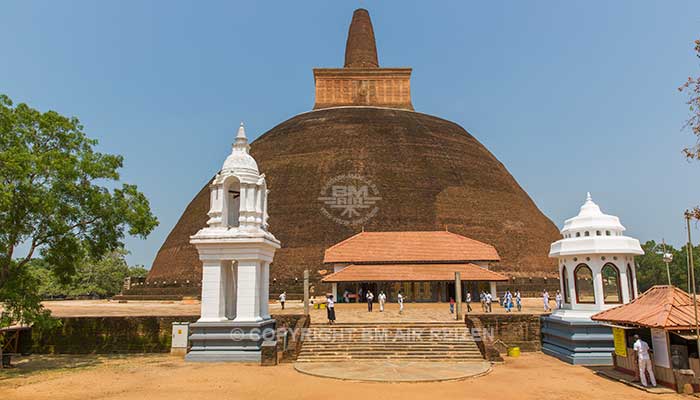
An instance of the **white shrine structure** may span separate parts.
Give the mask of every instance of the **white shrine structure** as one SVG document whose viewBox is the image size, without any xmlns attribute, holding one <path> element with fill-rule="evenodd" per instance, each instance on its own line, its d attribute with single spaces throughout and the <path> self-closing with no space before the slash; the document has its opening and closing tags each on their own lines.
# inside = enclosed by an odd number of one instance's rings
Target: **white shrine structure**
<svg viewBox="0 0 700 400">
<path fill-rule="evenodd" d="M 260 174 L 256 162 L 249 153 L 249 147 L 243 124 L 241 124 L 230 154 L 226 159 L 221 170 L 214 178 L 210 186 L 210 205 L 208 225 L 189 238 L 196 247 L 203 267 L 200 320 L 191 325 L 191 349 L 185 359 L 191 361 L 233 361 L 260 362 L 263 342 L 275 342 L 275 320 L 271 319 L 268 309 L 269 285 L 269 268 L 276 250 L 280 248 L 280 243 L 268 230 L 267 197 L 268 193 L 264 174 Z"/>
<path fill-rule="evenodd" d="M 634 256 L 644 254 L 638 240 L 624 235 L 625 229 L 616 216 L 604 214 L 588 193 L 585 203 L 581 207 L 578 215 L 565 221 L 561 239 L 551 244 L 549 256 L 558 260 L 560 283 L 563 307 L 554 311 L 551 315 L 543 318 L 542 330 L 543 338 L 542 351 L 572 364 L 591 365 L 612 365 L 611 353 L 614 348 L 611 328 L 589 319 L 595 313 L 630 302 L 637 297 L 637 287 Z"/>
</svg>

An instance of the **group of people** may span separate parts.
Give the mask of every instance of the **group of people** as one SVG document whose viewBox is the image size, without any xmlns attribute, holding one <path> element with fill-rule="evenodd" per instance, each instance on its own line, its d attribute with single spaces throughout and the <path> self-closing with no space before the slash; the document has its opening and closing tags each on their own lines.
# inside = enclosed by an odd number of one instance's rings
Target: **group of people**
<svg viewBox="0 0 700 400">
<path fill-rule="evenodd" d="M 542 293 L 543 305 L 545 313 L 546 312 L 552 311 L 552 310 L 549 304 L 550 302 L 550 296 L 547 290 L 545 288 Z M 563 298 L 559 290 L 556 290 L 555 299 L 556 308 L 558 309 L 562 309 L 563 307 Z"/>
<path fill-rule="evenodd" d="M 472 300 L 471 293 L 467 292 L 465 296 L 464 302 L 465 302 L 467 307 L 467 311 L 470 312 L 472 311 L 471 304 Z M 450 313 L 454 314 L 455 302 L 454 297 L 450 297 Z"/>
<path fill-rule="evenodd" d="M 512 293 L 509 287 L 504 294 L 499 299 L 499 304 L 506 309 L 506 312 L 512 312 L 513 307 L 517 308 L 517 311 L 522 311 L 522 300 L 520 291 L 517 289 Z M 493 295 L 485 290 L 482 290 L 479 297 L 483 312 L 488 313 L 492 312 Z M 334 300 L 332 294 L 327 297 L 327 303 L 329 323 L 335 320 L 334 305 Z M 364 294 L 364 300 L 367 302 L 368 312 L 373 312 L 374 295 L 371 290 L 367 290 Z M 552 311 L 550 304 L 550 296 L 546 288 L 542 293 L 544 312 Z M 380 290 L 377 300 L 380 308 L 380 312 L 384 312 L 387 297 L 384 291 Z M 397 296 L 397 301 L 399 305 L 399 314 L 403 313 L 405 297 L 400 290 Z M 561 309 L 563 306 L 563 299 L 559 290 L 557 290 L 555 296 L 556 309 Z M 471 292 L 467 292 L 464 299 L 468 312 L 472 312 L 471 304 L 472 300 Z M 286 296 L 286 292 L 282 292 L 279 296 L 279 301 L 283 310 L 285 309 Z M 451 296 L 449 302 L 450 313 L 455 313 L 455 300 Z M 349 292 L 346 290 L 343 295 L 344 302 L 349 302 Z M 362 294 L 362 289 L 359 290 L 358 297 Z"/>
<path fill-rule="evenodd" d="M 505 308 L 507 312 L 511 312 L 514 306 L 516 307 L 519 312 L 522 311 L 522 299 L 520 291 L 517 288 L 514 293 L 510 291 L 510 288 L 508 288 L 505 293 L 500 300 L 501 306 Z"/>
<path fill-rule="evenodd" d="M 373 312 L 373 307 L 374 295 L 371 290 L 367 290 L 365 295 L 365 299 L 367 302 L 368 312 Z M 384 308 L 387 298 L 387 297 L 383 290 L 380 290 L 378 297 L 378 301 L 380 309 L 380 312 L 384 312 Z M 403 310 L 403 302 L 402 300 L 399 302 L 401 306 L 401 310 Z M 402 295 L 399 293 L 400 297 Z"/>
<path fill-rule="evenodd" d="M 329 294 L 326 298 L 327 317 L 328 317 L 329 324 L 334 324 L 336 319 L 334 307 L 335 303 L 333 294 Z M 368 312 L 373 312 L 374 295 L 371 290 L 367 290 L 364 294 L 364 297 L 367 303 Z M 380 290 L 377 298 L 380 308 L 380 312 L 384 312 L 387 299 L 387 297 L 384 291 Z M 402 314 L 404 310 L 404 301 L 406 299 L 401 290 L 397 293 L 397 302 L 399 305 L 399 314 Z M 346 301 L 348 300 L 346 291 L 343 296 Z"/>
<path fill-rule="evenodd" d="M 517 307 L 517 311 L 522 311 L 522 300 L 520 291 L 516 289 L 515 292 L 511 292 L 509 287 L 504 294 L 504 295 L 499 298 L 499 305 L 505 308 L 507 312 L 511 312 L 513 307 Z M 483 312 L 488 313 L 494 312 L 493 311 L 492 305 L 494 300 L 492 293 L 482 290 L 479 296 Z M 469 311 L 471 311 L 471 307 L 469 307 Z"/>
</svg>

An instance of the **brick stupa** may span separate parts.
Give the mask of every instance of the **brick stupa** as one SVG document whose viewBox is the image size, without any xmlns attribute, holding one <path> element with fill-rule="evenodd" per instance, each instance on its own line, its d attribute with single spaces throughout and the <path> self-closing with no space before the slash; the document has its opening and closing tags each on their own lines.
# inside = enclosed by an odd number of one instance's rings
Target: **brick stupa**
<svg viewBox="0 0 700 400">
<path fill-rule="evenodd" d="M 495 246 L 502 260 L 494 269 L 516 277 L 540 277 L 532 290 L 541 290 L 541 278 L 546 276 L 556 286 L 556 262 L 548 258 L 549 244 L 560 237 L 556 226 L 544 215 L 501 163 L 477 139 L 456 123 L 413 110 L 410 87 L 411 68 L 380 68 L 373 30 L 368 11 L 355 10 L 348 34 L 344 68 L 314 68 L 316 101 L 312 111 L 297 115 L 267 131 L 251 144 L 251 153 L 265 172 L 269 187 L 270 229 L 283 244 L 271 267 L 271 296 L 285 289 L 289 294 L 302 292 L 303 269 L 310 269 L 317 294 L 329 289 L 320 281 L 326 273 L 322 262 L 325 249 L 361 231 L 449 231 Z M 144 286 L 133 293 L 170 294 L 198 294 L 202 271 L 196 250 L 189 242 L 189 237 L 206 225 L 209 202 L 208 182 L 204 176 L 204 186 L 187 207 L 158 252 Z M 328 205 L 322 201 L 329 185 L 339 177 L 360 176 L 378 200 L 374 206 L 376 213 L 366 220 L 341 223 L 323 214 Z"/>
</svg>

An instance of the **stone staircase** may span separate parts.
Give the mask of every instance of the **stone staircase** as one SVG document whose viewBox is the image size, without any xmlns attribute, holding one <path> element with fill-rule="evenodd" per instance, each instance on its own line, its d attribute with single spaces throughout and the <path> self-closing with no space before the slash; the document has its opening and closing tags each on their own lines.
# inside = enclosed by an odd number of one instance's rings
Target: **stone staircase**
<svg viewBox="0 0 700 400">
<path fill-rule="evenodd" d="M 430 323 L 410 322 L 406 323 L 340 323 L 333 325 L 312 324 L 304 334 L 302 347 L 296 362 L 327 362 L 357 360 L 384 360 L 429 361 L 483 361 L 483 357 L 474 339 L 465 325 L 459 322 L 447 323 L 430 322 Z"/>
</svg>

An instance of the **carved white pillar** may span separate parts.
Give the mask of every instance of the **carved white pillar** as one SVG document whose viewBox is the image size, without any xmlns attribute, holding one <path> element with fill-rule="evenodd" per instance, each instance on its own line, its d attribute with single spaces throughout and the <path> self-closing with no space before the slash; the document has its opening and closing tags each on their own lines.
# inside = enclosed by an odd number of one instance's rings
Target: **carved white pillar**
<svg viewBox="0 0 700 400">
<path fill-rule="evenodd" d="M 622 303 L 625 304 L 631 301 L 630 293 L 633 289 L 629 287 L 629 281 L 627 272 L 627 268 L 623 265 L 621 268 L 619 265 L 615 264 L 618 269 L 619 275 L 619 280 L 618 284 L 621 290 L 622 299 Z"/>
<path fill-rule="evenodd" d="M 269 282 L 270 270 L 269 272 L 270 262 L 263 262 L 261 266 L 261 279 L 260 302 L 261 311 L 260 313 L 263 319 L 270 319 L 269 308 Z"/>
<path fill-rule="evenodd" d="M 239 205 L 239 226 L 243 229 L 246 225 L 247 203 L 248 193 L 246 189 L 247 188 L 247 184 L 240 182 Z"/>
<path fill-rule="evenodd" d="M 593 274 L 594 292 L 595 304 L 599 307 L 604 306 L 604 296 L 602 279 L 601 266 L 596 264 L 590 264 Z"/>
<path fill-rule="evenodd" d="M 226 289 L 225 292 L 225 305 L 226 312 L 225 313 L 226 318 L 231 320 L 235 318 L 236 314 L 236 270 L 235 263 L 231 261 L 226 261 L 222 268 L 224 272 L 225 284 Z"/>
<path fill-rule="evenodd" d="M 203 262 L 202 289 L 201 312 L 200 321 L 220 321 L 226 319 L 225 314 L 225 284 L 222 272 L 222 262 L 218 260 L 211 261 L 207 260 Z"/>
<path fill-rule="evenodd" d="M 567 268 L 568 282 L 569 292 L 570 298 L 569 300 L 572 307 L 572 309 L 575 304 L 577 304 L 577 295 L 575 289 L 574 271 L 575 269 L 570 266 Z"/>
<path fill-rule="evenodd" d="M 262 187 L 256 185 L 255 188 L 256 195 L 255 208 L 255 222 L 258 226 L 262 225 L 262 216 L 263 200 L 263 196 Z"/>
<path fill-rule="evenodd" d="M 235 321 L 258 321 L 262 319 L 260 312 L 260 294 L 261 278 L 261 262 L 257 260 L 240 260 L 238 264 L 237 301 L 237 308 Z"/>
<path fill-rule="evenodd" d="M 247 212 L 246 216 L 248 225 L 254 224 L 255 220 L 254 214 L 255 214 L 256 189 L 254 184 L 246 185 L 247 191 L 248 196 L 246 200 L 246 206 Z"/>
</svg>

